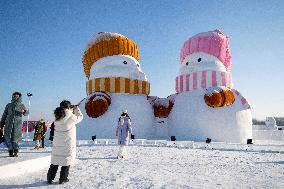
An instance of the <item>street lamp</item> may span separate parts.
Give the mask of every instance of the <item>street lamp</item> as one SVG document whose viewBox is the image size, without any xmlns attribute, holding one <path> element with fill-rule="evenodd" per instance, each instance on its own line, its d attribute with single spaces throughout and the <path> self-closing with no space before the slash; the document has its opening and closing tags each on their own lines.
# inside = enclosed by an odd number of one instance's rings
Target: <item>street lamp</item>
<svg viewBox="0 0 284 189">
<path fill-rule="evenodd" d="M 29 101 L 29 109 L 28 107 L 29 110 L 27 122 L 26 135 L 26 140 L 28 141 L 29 136 L 28 135 L 28 128 L 29 124 L 28 126 L 29 120 L 30 109 L 31 103 L 31 98 L 33 95 L 33 94 L 29 92 L 28 94 L 27 92 L 27 94 Z"/>
</svg>

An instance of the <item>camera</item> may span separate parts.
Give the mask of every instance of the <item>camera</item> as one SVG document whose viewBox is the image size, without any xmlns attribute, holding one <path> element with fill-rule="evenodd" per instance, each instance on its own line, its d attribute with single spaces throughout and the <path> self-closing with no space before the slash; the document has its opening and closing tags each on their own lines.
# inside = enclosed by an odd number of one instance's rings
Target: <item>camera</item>
<svg viewBox="0 0 284 189">
<path fill-rule="evenodd" d="M 73 109 L 77 109 L 78 107 L 78 105 L 71 105 L 70 107 Z"/>
</svg>

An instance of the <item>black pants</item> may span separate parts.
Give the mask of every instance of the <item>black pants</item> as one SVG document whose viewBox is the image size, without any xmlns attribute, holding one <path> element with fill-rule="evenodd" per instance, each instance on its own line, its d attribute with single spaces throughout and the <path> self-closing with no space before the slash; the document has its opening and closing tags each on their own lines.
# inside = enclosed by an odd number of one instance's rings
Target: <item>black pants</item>
<svg viewBox="0 0 284 189">
<path fill-rule="evenodd" d="M 59 166 L 57 165 L 55 165 L 51 164 L 47 174 L 47 180 L 50 181 L 54 180 L 55 177 Z M 61 168 L 59 181 L 63 181 L 64 182 L 68 177 L 70 165 L 68 166 L 62 166 Z"/>
<path fill-rule="evenodd" d="M 44 138 L 42 138 L 42 148 L 44 148 Z"/>
<path fill-rule="evenodd" d="M 19 148 L 19 146 L 17 142 L 13 142 L 10 140 L 5 140 L 5 143 L 9 151 L 10 150 L 18 150 Z"/>
</svg>

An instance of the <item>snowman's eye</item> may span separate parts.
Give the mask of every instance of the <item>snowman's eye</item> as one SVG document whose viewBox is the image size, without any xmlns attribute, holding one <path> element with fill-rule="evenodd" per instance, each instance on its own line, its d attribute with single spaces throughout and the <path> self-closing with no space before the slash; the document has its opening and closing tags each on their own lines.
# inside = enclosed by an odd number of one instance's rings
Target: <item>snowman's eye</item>
<svg viewBox="0 0 284 189">
<path fill-rule="evenodd" d="M 201 58 L 197 58 L 199 59 L 196 61 L 201 62 Z"/>
<path fill-rule="evenodd" d="M 123 61 L 123 64 L 127 64 L 127 61 Z"/>
<path fill-rule="evenodd" d="M 137 67 L 139 67 L 139 64 L 137 64 Z"/>
<path fill-rule="evenodd" d="M 190 65 L 189 64 L 189 62 L 186 62 L 186 66 Z"/>
</svg>

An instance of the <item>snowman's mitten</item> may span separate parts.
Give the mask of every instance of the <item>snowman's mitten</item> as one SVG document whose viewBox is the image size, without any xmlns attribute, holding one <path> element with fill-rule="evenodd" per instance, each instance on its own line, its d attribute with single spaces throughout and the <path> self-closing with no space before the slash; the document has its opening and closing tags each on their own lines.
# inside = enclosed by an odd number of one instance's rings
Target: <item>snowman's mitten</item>
<svg viewBox="0 0 284 189">
<path fill-rule="evenodd" d="M 87 100 L 85 106 L 86 112 L 89 117 L 96 118 L 102 115 L 107 111 L 109 106 L 111 103 L 111 98 L 107 93 L 101 92 L 96 92 L 92 94 L 91 94 Z"/>
<path fill-rule="evenodd" d="M 206 89 L 206 92 L 204 96 L 205 103 L 210 107 L 215 108 L 227 106 L 229 106 L 233 104 L 235 100 L 235 98 L 234 94 L 231 89 L 224 87 L 211 87 Z"/>
<path fill-rule="evenodd" d="M 155 117 L 163 118 L 167 118 L 173 106 L 173 101 L 172 101 L 167 98 L 157 98 L 153 101 L 152 105 L 154 112 Z"/>
</svg>

